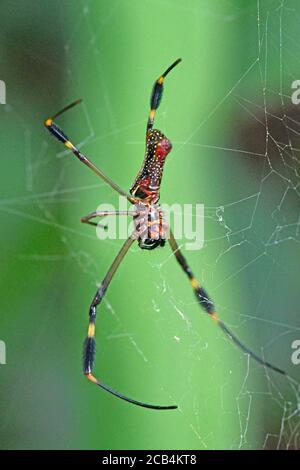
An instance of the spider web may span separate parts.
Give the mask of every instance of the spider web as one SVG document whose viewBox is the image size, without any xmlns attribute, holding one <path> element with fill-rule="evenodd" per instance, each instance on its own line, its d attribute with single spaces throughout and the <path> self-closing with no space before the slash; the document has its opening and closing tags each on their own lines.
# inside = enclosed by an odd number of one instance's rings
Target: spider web
<svg viewBox="0 0 300 470">
<path fill-rule="evenodd" d="M 225 94 L 216 98 L 204 115 L 194 118 L 194 129 L 179 139 L 172 139 L 174 152 L 167 171 L 174 172 L 184 152 L 195 154 L 192 166 L 207 157 L 206 169 L 215 170 L 218 161 L 226 159 L 228 170 L 223 184 L 236 187 L 207 199 L 201 194 L 205 209 L 205 244 L 201 252 L 185 253 L 197 276 L 203 280 L 216 304 L 220 315 L 239 337 L 267 360 L 284 368 L 290 374 L 287 379 L 276 376 L 237 351 L 232 344 L 201 315 L 196 318 L 197 306 L 179 270 L 175 274 L 174 259 L 166 248 L 142 261 L 138 248 L 131 249 L 132 260 L 120 272 L 104 301 L 105 314 L 98 319 L 104 324 L 97 330 L 101 337 L 97 360 L 98 366 L 112 354 L 115 358 L 124 353 L 145 378 L 150 398 L 153 376 L 158 385 L 157 399 L 179 403 L 179 417 L 177 423 L 186 433 L 186 440 L 175 440 L 174 447 L 222 448 L 223 422 L 230 419 L 234 424 L 228 448 L 300 449 L 300 439 L 298 366 L 291 364 L 292 342 L 300 338 L 298 269 L 300 232 L 299 189 L 300 118 L 298 107 L 291 103 L 291 84 L 296 79 L 300 62 L 295 26 L 300 20 L 300 8 L 292 1 L 265 2 L 261 0 L 246 8 L 239 8 L 235 2 L 228 2 L 228 18 L 220 14 L 219 21 L 242 21 L 243 15 L 249 15 L 249 38 L 251 30 L 251 47 L 243 51 L 244 68 L 236 79 L 230 83 Z M 91 183 L 92 177 L 80 168 L 70 176 L 74 162 L 66 150 L 58 149 L 55 160 L 49 136 L 45 134 L 40 148 L 32 144 L 32 131 L 22 121 L 25 169 L 24 180 L 25 193 L 20 196 L 4 198 L 1 202 L 2 212 L 23 220 L 25 225 L 30 222 L 45 225 L 54 230 L 61 246 L 57 253 L 44 246 L 44 251 L 21 250 L 16 254 L 21 261 L 30 261 L 42 270 L 68 265 L 68 271 L 83 282 L 80 306 L 88 305 L 91 292 L 96 288 L 121 244 L 120 240 L 97 240 L 93 230 L 73 223 L 86 212 L 96 209 L 100 195 L 113 205 L 116 198 L 112 190 L 101 183 Z M 121 2 L 112 2 L 112 7 L 103 10 L 100 33 L 93 20 L 93 1 L 77 3 L 79 21 L 68 32 L 64 44 L 69 84 L 76 97 L 82 95 L 81 78 L 83 73 L 72 60 L 78 43 L 75 38 L 84 30 L 89 39 L 86 53 L 94 56 L 95 72 L 99 77 L 99 95 L 103 100 L 93 112 L 93 101 L 84 103 L 80 115 L 79 147 L 89 155 L 89 146 L 100 145 L 109 141 L 111 154 L 117 154 L 119 136 L 127 147 L 142 155 L 143 141 L 131 137 L 145 125 L 145 111 L 141 105 L 141 119 L 133 120 L 128 114 L 126 124 L 119 125 L 117 114 L 117 81 L 108 85 L 102 77 L 101 48 L 109 47 L 111 37 L 110 26 Z M 194 2 L 172 3 L 161 1 L 161 5 L 180 9 L 184 14 L 217 15 L 209 5 L 199 11 Z M 226 138 L 216 132 L 206 141 L 205 128 L 227 112 L 231 115 L 230 128 L 225 122 Z M 123 160 L 106 162 L 105 170 L 114 180 L 122 182 L 122 167 L 129 164 Z M 129 292 L 143 290 L 143 297 L 135 302 L 133 319 L 124 318 L 123 305 L 132 302 Z M 54 161 L 58 177 L 41 191 L 37 183 Z M 160 112 L 159 128 L 168 127 L 173 114 L 165 101 Z M 117 388 L 135 389 L 133 384 L 119 371 Z M 210 424 L 205 413 L 213 400 L 217 409 Z M 180 373 L 164 374 L 170 367 L 170 353 Z M 70 331 L 82 334 L 85 318 Z M 131 95 L 126 93 L 127 82 L 123 76 L 122 87 L 129 104 Z M 71 136 L 76 136 L 77 126 L 68 121 Z M 116 383 L 116 378 L 107 366 L 108 381 Z M 6 110 L 19 120 L 19 113 L 8 105 Z M 145 295 L 142 284 L 142 270 L 149 289 Z M 81 206 L 87 198 L 94 201 L 95 207 Z M 148 89 L 142 82 L 136 89 L 145 95 Z M 38 334 L 42 334 L 50 316 L 42 321 Z M 173 446 L 161 436 L 162 447 Z M 156 336 L 156 353 L 149 337 Z M 119 438 L 119 449 L 129 444 Z M 181 90 L 170 81 L 170 90 Z M 68 315 L 68 322 L 79 321 L 72 316 Z M 253 30 L 255 30 L 255 54 L 253 46 Z M 188 186 L 183 198 L 189 199 Z M 170 203 L 175 193 L 167 195 Z M 201 383 L 201 369 L 206 379 Z M 215 387 L 216 378 L 222 385 Z M 62 219 L 62 207 L 67 208 Z"/>
</svg>

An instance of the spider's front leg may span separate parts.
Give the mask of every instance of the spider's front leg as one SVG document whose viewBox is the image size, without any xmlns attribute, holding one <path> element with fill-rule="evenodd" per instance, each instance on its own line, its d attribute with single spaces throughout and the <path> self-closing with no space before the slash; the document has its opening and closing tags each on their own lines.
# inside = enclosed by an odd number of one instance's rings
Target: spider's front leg
<svg viewBox="0 0 300 470">
<path fill-rule="evenodd" d="M 121 263 L 129 249 L 136 239 L 138 238 L 139 234 L 133 231 L 133 234 L 126 240 L 103 280 L 94 297 L 89 310 L 89 319 L 88 334 L 84 344 L 83 359 L 83 371 L 86 377 L 93 383 L 110 393 L 121 399 L 133 404 L 146 408 L 160 410 L 175 409 L 178 407 L 174 405 L 169 406 L 153 405 L 138 401 L 125 396 L 99 381 L 92 373 L 95 360 L 96 350 L 95 331 L 97 308 L 101 302 L 117 269 Z"/>
<path fill-rule="evenodd" d="M 232 341 L 245 353 L 264 366 L 277 372 L 283 375 L 287 375 L 285 371 L 267 362 L 242 343 L 219 317 L 216 312 L 212 301 L 205 290 L 200 284 L 194 275 L 179 247 L 171 231 L 169 231 L 169 243 L 174 254 L 179 264 L 187 276 L 193 289 L 195 295 L 199 304 L 213 320 Z"/>
<path fill-rule="evenodd" d="M 97 384 L 97 380 L 93 377 L 92 372 L 95 359 L 96 346 L 95 339 L 95 329 L 97 309 L 98 306 L 101 302 L 112 279 L 115 273 L 121 262 L 124 258 L 130 247 L 133 244 L 134 240 L 131 236 L 126 241 L 113 262 L 96 293 L 90 306 L 89 313 L 89 321 L 88 334 L 84 344 L 84 354 L 83 358 L 84 362 L 83 365 L 84 373 L 88 379 Z"/>
</svg>

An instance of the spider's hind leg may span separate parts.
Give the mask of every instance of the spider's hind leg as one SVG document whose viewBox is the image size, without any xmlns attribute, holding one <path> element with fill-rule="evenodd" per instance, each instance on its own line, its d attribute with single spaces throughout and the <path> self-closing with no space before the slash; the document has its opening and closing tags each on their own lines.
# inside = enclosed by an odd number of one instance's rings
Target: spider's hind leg
<svg viewBox="0 0 300 470">
<path fill-rule="evenodd" d="M 151 95 L 150 100 L 150 109 L 149 116 L 147 124 L 147 132 L 151 129 L 153 128 L 154 120 L 156 111 L 158 108 L 160 104 L 163 92 L 163 83 L 165 78 L 168 74 L 177 64 L 181 62 L 180 58 L 175 61 L 175 62 L 171 64 L 165 72 L 158 78 L 154 84 Z"/>
</svg>

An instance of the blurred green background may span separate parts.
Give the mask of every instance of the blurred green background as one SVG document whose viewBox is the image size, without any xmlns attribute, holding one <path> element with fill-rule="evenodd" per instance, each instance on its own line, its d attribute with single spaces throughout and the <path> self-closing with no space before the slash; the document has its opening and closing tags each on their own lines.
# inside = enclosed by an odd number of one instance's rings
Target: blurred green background
<svg viewBox="0 0 300 470">
<path fill-rule="evenodd" d="M 161 194 L 161 203 L 205 203 L 205 244 L 202 250 L 186 252 L 189 262 L 214 299 L 220 315 L 243 341 L 270 361 L 287 370 L 296 381 L 300 368 L 291 363 L 291 342 L 299 338 L 299 170 L 299 108 L 291 103 L 291 83 L 300 77 L 300 5 L 296 0 L 213 0 L 73 0 L 33 1 L 1 0 L 0 77 L 7 86 L 7 105 L 0 105 L 1 133 L 1 293 L 0 339 L 6 342 L 8 364 L 0 366 L 0 448 L 5 449 L 226 449 L 299 448 L 298 385 L 264 369 L 246 357 L 224 337 L 197 306 L 189 285 L 167 248 L 146 253 L 134 246 L 119 270 L 98 313 L 96 376 L 127 395 L 151 403 L 178 403 L 179 411 L 157 412 L 132 406 L 94 387 L 83 378 L 81 366 L 82 343 L 86 333 L 89 303 L 121 244 L 120 240 L 98 240 L 92 227 L 80 225 L 80 218 L 102 203 L 118 204 L 118 196 L 44 131 L 42 120 L 80 96 L 85 102 L 60 119 L 60 124 L 83 151 L 124 189 L 129 188 L 142 162 L 150 91 L 155 79 L 178 56 L 184 60 L 168 78 L 156 125 L 173 141 L 173 150 L 168 158 Z"/>
</svg>

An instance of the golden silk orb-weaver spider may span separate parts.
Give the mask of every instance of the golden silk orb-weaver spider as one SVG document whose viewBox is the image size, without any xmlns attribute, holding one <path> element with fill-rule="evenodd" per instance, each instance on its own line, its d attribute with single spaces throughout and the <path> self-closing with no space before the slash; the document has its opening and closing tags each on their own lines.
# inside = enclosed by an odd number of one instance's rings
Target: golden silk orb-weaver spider
<svg viewBox="0 0 300 470">
<path fill-rule="evenodd" d="M 92 219 L 111 215 L 120 216 L 124 215 L 133 217 L 135 227 L 133 232 L 125 242 L 110 267 L 95 295 L 90 306 L 88 333 L 84 344 L 83 363 L 83 373 L 93 383 L 110 393 L 123 400 L 142 407 L 160 410 L 177 409 L 176 405 L 165 406 L 148 404 L 127 397 L 98 380 L 92 373 L 96 354 L 95 331 L 97 308 L 103 299 L 116 271 L 132 244 L 137 241 L 140 248 L 150 250 L 164 246 L 167 240 L 177 261 L 188 278 L 199 305 L 234 343 L 245 353 L 261 364 L 281 374 L 286 375 L 284 371 L 264 360 L 242 343 L 218 316 L 213 303 L 210 297 L 194 275 L 179 247 L 171 231 L 167 225 L 159 205 L 161 179 L 166 158 L 172 147 L 170 140 L 159 130 L 153 128 L 156 110 L 159 106 L 162 97 L 164 80 L 169 73 L 182 60 L 178 58 L 156 81 L 153 87 L 150 100 L 150 110 L 146 130 L 146 150 L 144 160 L 140 170 L 128 193 L 122 189 L 112 180 L 107 176 L 78 149 L 54 121 L 58 117 L 63 113 L 81 102 L 81 100 L 74 101 L 43 123 L 52 135 L 70 149 L 77 158 L 95 173 L 120 195 L 126 198 L 134 206 L 132 211 L 107 212 L 93 212 L 81 219 L 83 223 L 98 226 Z"/>
</svg>

